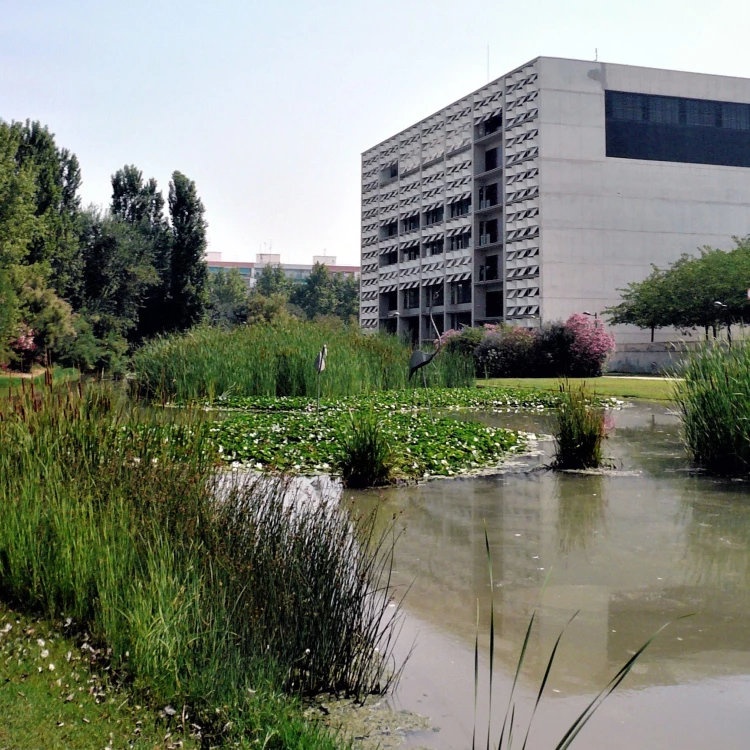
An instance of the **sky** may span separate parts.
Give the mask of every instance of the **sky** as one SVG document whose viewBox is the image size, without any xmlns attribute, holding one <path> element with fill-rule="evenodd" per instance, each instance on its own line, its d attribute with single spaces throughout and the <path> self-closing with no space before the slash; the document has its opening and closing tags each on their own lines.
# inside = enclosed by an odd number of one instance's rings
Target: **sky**
<svg viewBox="0 0 750 750">
<path fill-rule="evenodd" d="M 361 152 L 487 83 L 487 45 L 491 80 L 540 55 L 585 59 L 609 62 L 750 77 L 747 31 L 750 26 L 750 3 L 742 0 L 564 0 L 472 0 L 271 1 L 239 0 L 0 0 L 0 119 L 42 121 L 56 136 L 57 143 L 76 153 L 82 165 L 84 203 L 109 204 L 112 172 L 130 163 L 157 180 L 165 195 L 174 169 L 193 179 L 206 208 L 209 248 L 228 260 L 253 260 L 258 252 L 280 253 L 284 262 L 310 263 L 312 255 L 336 255 L 340 264 L 359 264 Z"/>
</svg>

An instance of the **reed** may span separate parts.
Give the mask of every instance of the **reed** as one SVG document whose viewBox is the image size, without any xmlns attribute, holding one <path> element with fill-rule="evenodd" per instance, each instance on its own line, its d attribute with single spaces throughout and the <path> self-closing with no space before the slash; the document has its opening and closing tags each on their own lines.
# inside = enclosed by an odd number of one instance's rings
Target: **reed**
<svg viewBox="0 0 750 750">
<path fill-rule="evenodd" d="M 705 343 L 678 367 L 677 373 L 682 379 L 675 380 L 674 395 L 682 422 L 684 441 L 693 461 L 713 473 L 725 475 L 747 474 L 750 469 L 750 347 L 746 341 L 741 340 L 734 343 L 731 348 L 723 344 Z"/>
<path fill-rule="evenodd" d="M 351 488 L 361 488 L 383 486 L 390 482 L 396 463 L 395 456 L 387 435 L 381 424 L 379 415 L 372 408 L 357 413 L 351 412 L 347 431 L 342 431 L 339 438 L 340 456 L 338 468 L 345 486 Z"/>
<path fill-rule="evenodd" d="M 562 381 L 559 387 L 561 397 L 555 410 L 557 424 L 555 435 L 555 456 L 552 468 L 560 470 L 580 470 L 600 467 L 603 461 L 602 444 L 606 434 L 604 409 L 592 403 L 592 399 L 585 389 L 585 383 L 577 386 L 572 385 L 567 381 Z"/>
<path fill-rule="evenodd" d="M 326 367 L 320 378 L 321 397 L 328 398 L 409 387 L 422 387 L 422 378 L 408 384 L 408 361 L 412 350 L 397 337 L 383 334 L 365 335 L 356 329 L 324 322 L 295 321 L 257 324 L 228 330 L 197 328 L 187 333 L 159 338 L 145 345 L 132 358 L 135 386 L 141 395 L 180 401 L 212 400 L 223 395 L 256 396 L 317 396 L 316 356 L 325 343 L 328 348 Z M 455 387 L 473 385 L 473 366 L 470 358 L 458 353 L 445 352 L 438 355 L 425 373 L 429 387 Z"/>
<path fill-rule="evenodd" d="M 133 407 L 124 396 L 102 385 L 31 389 L 0 403 L 0 599 L 53 618 L 70 617 L 98 643 L 111 649 L 112 669 L 156 705 L 185 705 L 209 724 L 231 720 L 237 727 L 258 708 L 249 704 L 253 695 L 281 690 L 293 694 L 329 691 L 358 695 L 385 689 L 399 673 L 389 655 L 399 618 L 387 615 L 393 539 L 376 531 L 375 516 L 352 520 L 339 505 L 298 502 L 285 482 L 218 474 L 207 438 L 210 425 L 197 409 L 173 415 Z M 228 718 L 225 705 L 237 710 Z"/>
</svg>

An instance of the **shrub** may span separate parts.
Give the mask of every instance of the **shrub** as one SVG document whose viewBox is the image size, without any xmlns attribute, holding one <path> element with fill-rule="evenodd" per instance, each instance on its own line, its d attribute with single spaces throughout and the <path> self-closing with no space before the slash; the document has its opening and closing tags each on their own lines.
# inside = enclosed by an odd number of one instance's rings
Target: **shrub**
<svg viewBox="0 0 750 750">
<path fill-rule="evenodd" d="M 696 463 L 717 474 L 747 474 L 750 470 L 750 345 L 744 342 L 735 342 L 731 348 L 718 344 L 705 344 L 682 363 L 676 372 L 684 378 L 675 382 L 675 396 L 682 423 L 685 443 L 692 458 Z"/>
<path fill-rule="evenodd" d="M 502 377 L 522 377 L 534 374 L 533 350 L 535 338 L 534 333 L 527 329 L 519 327 L 510 327 L 500 331 L 488 333 L 474 350 L 477 372 L 485 377 L 497 378 Z"/>
<path fill-rule="evenodd" d="M 394 466 L 394 454 L 376 413 L 371 409 L 357 414 L 351 413 L 350 430 L 342 433 L 340 439 L 341 457 L 338 465 L 344 485 L 351 488 L 361 488 L 388 485 Z"/>
<path fill-rule="evenodd" d="M 573 337 L 570 346 L 570 371 L 568 375 L 582 377 L 600 377 L 608 357 L 615 349 L 614 337 L 607 333 L 603 326 L 596 318 L 592 323 L 590 318 L 581 314 L 574 314 L 569 317 L 565 324 L 565 328 L 572 333 Z"/>
<path fill-rule="evenodd" d="M 441 335 L 440 339 L 446 352 L 457 352 L 468 357 L 472 356 L 476 347 L 483 339 L 488 331 L 482 328 L 472 328 L 468 327 L 460 330 L 450 329 Z"/>
<path fill-rule="evenodd" d="M 586 394 L 585 385 L 574 387 L 565 381 L 560 386 L 561 400 L 556 408 L 555 457 L 553 465 L 555 469 L 576 469 L 599 468 L 602 463 L 602 442 L 606 436 L 605 419 L 605 412 L 603 408 L 590 405 L 591 398 Z"/>
</svg>

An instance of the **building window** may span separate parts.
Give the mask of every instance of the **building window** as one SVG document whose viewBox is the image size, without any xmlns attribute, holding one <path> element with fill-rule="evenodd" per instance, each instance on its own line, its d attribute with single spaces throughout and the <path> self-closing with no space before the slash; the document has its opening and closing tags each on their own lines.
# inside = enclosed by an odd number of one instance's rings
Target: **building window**
<svg viewBox="0 0 750 750">
<path fill-rule="evenodd" d="M 408 289 L 403 291 L 403 307 L 406 309 L 413 309 L 419 307 L 419 291 L 418 287 L 413 289 Z"/>
<path fill-rule="evenodd" d="M 442 222 L 444 218 L 444 206 L 439 206 L 424 213 L 424 221 L 423 225 L 428 226 L 437 223 Z"/>
<path fill-rule="evenodd" d="M 451 295 L 451 305 L 470 303 L 472 300 L 472 289 L 470 280 L 465 280 L 463 281 L 451 283 L 450 287 Z"/>
<path fill-rule="evenodd" d="M 606 131 L 606 153 L 608 157 L 729 166 L 750 167 L 750 104 L 607 91 L 605 95 Z"/>
<path fill-rule="evenodd" d="M 398 222 L 395 220 L 381 227 L 381 238 L 387 238 L 395 236 L 398 234 Z"/>
<path fill-rule="evenodd" d="M 471 230 L 451 237 L 449 241 L 449 251 L 461 250 L 469 248 L 471 243 Z"/>
<path fill-rule="evenodd" d="M 487 120 L 484 125 L 484 135 L 488 135 L 498 131 L 502 125 L 502 114 L 496 114 Z"/>
<path fill-rule="evenodd" d="M 424 257 L 439 255 L 443 254 L 444 250 L 444 239 L 440 237 L 440 239 L 425 243 L 424 246 Z"/>
<path fill-rule="evenodd" d="M 466 215 L 471 211 L 471 196 L 464 199 L 456 201 L 450 204 L 450 218 L 454 218 Z"/>
<path fill-rule="evenodd" d="M 479 188 L 479 208 L 482 209 L 498 205 L 498 183 L 495 183 Z"/>
<path fill-rule="evenodd" d="M 419 246 L 415 246 L 402 250 L 402 261 L 412 261 L 418 259 L 420 256 Z"/>
<path fill-rule="evenodd" d="M 403 233 L 414 231 L 420 228 L 420 222 L 419 215 L 416 215 L 405 218 L 402 223 L 403 225 Z"/>
<path fill-rule="evenodd" d="M 398 251 L 394 250 L 381 256 L 381 266 L 388 266 L 393 265 L 398 263 Z"/>
<path fill-rule="evenodd" d="M 432 286 L 426 287 L 426 304 L 430 307 L 438 307 L 444 305 L 444 288 L 442 283 L 440 283 Z"/>
<path fill-rule="evenodd" d="M 397 310 L 397 291 L 390 292 L 381 294 L 381 310 L 384 306 L 386 312 L 389 312 Z"/>
<path fill-rule="evenodd" d="M 498 224 L 498 220 L 496 219 L 485 221 L 480 221 L 479 227 L 480 231 L 480 246 L 484 246 L 496 243 L 499 239 Z"/>
<path fill-rule="evenodd" d="M 499 318 L 503 317 L 503 305 L 504 303 L 502 291 L 488 291 L 486 294 L 485 313 L 487 318 Z"/>
<path fill-rule="evenodd" d="M 498 148 L 494 148 L 486 151 L 485 156 L 485 171 L 489 171 L 494 169 L 498 167 Z"/>
<path fill-rule="evenodd" d="M 492 255 L 486 257 L 484 266 L 483 264 L 479 269 L 480 273 L 480 281 L 493 281 L 498 279 L 499 275 L 499 255 Z"/>
</svg>

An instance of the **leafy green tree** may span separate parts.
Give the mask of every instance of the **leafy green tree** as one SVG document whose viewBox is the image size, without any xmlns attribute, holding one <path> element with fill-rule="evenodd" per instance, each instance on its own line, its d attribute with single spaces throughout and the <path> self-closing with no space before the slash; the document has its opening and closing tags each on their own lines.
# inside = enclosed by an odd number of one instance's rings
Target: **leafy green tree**
<svg viewBox="0 0 750 750">
<path fill-rule="evenodd" d="M 352 277 L 346 277 L 341 274 L 337 274 L 333 276 L 334 293 L 336 298 L 336 303 L 335 314 L 343 320 L 348 322 L 357 321 L 359 314 L 359 281 Z"/>
<path fill-rule="evenodd" d="M 142 172 L 133 165 L 126 165 L 111 177 L 112 191 L 111 213 L 114 217 L 134 228 L 140 236 L 144 245 L 144 257 L 148 254 L 157 276 L 155 283 L 147 290 L 142 302 L 143 308 L 138 320 L 138 326 L 131 335 L 131 339 L 139 341 L 167 330 L 171 327 L 171 256 L 172 234 L 164 213 L 165 201 L 154 178 L 144 181 Z"/>
<path fill-rule="evenodd" d="M 291 303 L 299 306 L 304 312 L 308 319 L 312 319 L 320 315 L 332 315 L 336 313 L 337 301 L 333 280 L 326 266 L 316 263 L 313 267 L 310 276 L 301 283 L 295 286 L 290 298 Z"/>
<path fill-rule="evenodd" d="M 246 283 L 238 269 L 234 268 L 226 272 L 222 269 L 215 273 L 209 274 L 208 283 L 209 304 L 208 309 L 208 319 L 214 325 L 230 327 L 247 321 L 248 313 L 248 292 Z"/>
<path fill-rule="evenodd" d="M 200 322 L 204 317 L 208 301 L 207 288 L 208 269 L 205 260 L 207 224 L 204 217 L 204 206 L 197 194 L 195 182 L 176 170 L 169 185 L 169 209 L 172 227 L 171 276 L 171 328 L 183 331 Z"/>
<path fill-rule="evenodd" d="M 273 267 L 269 264 L 264 267 L 256 280 L 255 289 L 258 293 L 266 297 L 270 297 L 277 294 L 289 295 L 292 289 L 293 283 L 286 275 L 280 266 Z"/>
</svg>

